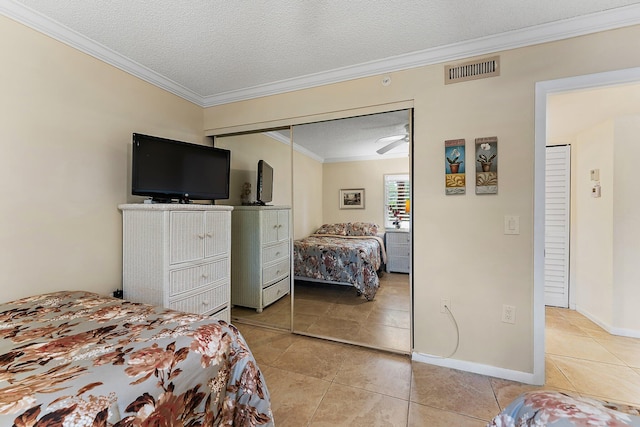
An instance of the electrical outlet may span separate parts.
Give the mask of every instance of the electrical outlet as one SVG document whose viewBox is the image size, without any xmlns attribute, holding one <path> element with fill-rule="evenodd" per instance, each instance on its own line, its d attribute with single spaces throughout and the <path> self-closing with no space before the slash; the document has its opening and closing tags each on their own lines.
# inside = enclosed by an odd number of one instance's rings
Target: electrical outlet
<svg viewBox="0 0 640 427">
<path fill-rule="evenodd" d="M 507 305 L 503 305 L 502 316 L 502 322 L 508 323 L 515 324 L 516 316 L 516 308 L 515 306 Z"/>
<path fill-rule="evenodd" d="M 451 307 L 451 302 L 449 298 L 441 298 L 440 305 L 440 312 L 445 314 L 448 312 L 446 307 L 448 307 L 450 311 Z"/>
</svg>

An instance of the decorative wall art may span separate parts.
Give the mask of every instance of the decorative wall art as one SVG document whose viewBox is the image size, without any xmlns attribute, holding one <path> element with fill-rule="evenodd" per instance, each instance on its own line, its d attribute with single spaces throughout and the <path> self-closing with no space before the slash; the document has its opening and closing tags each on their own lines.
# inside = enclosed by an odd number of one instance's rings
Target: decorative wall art
<svg viewBox="0 0 640 427">
<path fill-rule="evenodd" d="M 339 209 L 364 209 L 364 189 L 340 189 L 340 202 Z"/>
<path fill-rule="evenodd" d="M 497 145 L 497 137 L 475 138 L 476 184 L 476 194 L 497 194 L 498 190 Z"/>
<path fill-rule="evenodd" d="M 464 162 L 465 158 L 465 139 L 458 139 L 454 140 L 445 140 L 445 195 L 461 194 L 465 194 L 466 190 L 465 170 L 465 166 Z"/>
</svg>

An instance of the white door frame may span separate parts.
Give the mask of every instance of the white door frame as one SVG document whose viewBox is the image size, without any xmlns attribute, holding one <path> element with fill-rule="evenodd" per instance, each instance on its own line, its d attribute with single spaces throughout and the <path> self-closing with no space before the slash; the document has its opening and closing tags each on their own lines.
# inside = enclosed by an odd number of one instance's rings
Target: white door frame
<svg viewBox="0 0 640 427">
<path fill-rule="evenodd" d="M 534 264 L 533 321 L 534 355 L 533 378 L 534 384 L 543 385 L 545 380 L 545 319 L 544 286 L 545 200 L 545 162 L 547 118 L 547 96 L 556 93 L 636 82 L 640 82 L 640 67 L 540 82 L 535 84 L 535 134 L 534 167 Z"/>
</svg>

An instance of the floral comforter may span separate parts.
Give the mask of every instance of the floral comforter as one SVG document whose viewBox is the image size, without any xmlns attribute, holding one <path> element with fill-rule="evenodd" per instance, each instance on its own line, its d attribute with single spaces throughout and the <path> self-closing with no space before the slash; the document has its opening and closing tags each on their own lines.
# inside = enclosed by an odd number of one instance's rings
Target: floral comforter
<svg viewBox="0 0 640 427">
<path fill-rule="evenodd" d="M 133 426 L 156 425 L 205 426 L 273 426 L 269 395 L 262 374 L 243 338 L 235 327 L 221 320 L 163 309 L 84 292 L 58 292 L 18 300 L 0 305 L 0 426 Z"/>
<path fill-rule="evenodd" d="M 611 427 L 640 426 L 640 409 L 630 406 L 620 405 L 583 397 L 572 397 L 562 393 L 553 391 L 536 391 L 522 394 L 517 398 L 497 416 L 487 426 L 508 427 L 524 427 L 534 426 L 567 427 L 583 426 L 596 427 Z"/>
<path fill-rule="evenodd" d="M 368 301 L 373 300 L 379 287 L 379 279 L 377 273 L 383 263 L 382 258 L 384 249 L 380 238 L 375 236 L 342 236 L 314 234 L 302 239 L 294 241 L 294 275 L 296 279 L 305 280 L 305 279 L 352 284 Z"/>
</svg>

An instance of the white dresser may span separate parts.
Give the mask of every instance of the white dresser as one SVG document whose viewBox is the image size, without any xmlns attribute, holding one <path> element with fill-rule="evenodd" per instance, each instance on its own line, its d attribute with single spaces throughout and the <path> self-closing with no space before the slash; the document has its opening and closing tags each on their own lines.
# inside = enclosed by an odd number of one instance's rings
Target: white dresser
<svg viewBox="0 0 640 427">
<path fill-rule="evenodd" d="M 410 273 L 411 247 L 411 235 L 408 229 L 386 229 L 385 232 L 387 259 L 386 271 L 391 272 Z"/>
<path fill-rule="evenodd" d="M 235 206 L 232 215 L 232 294 L 231 301 L 233 305 L 254 308 L 260 313 L 268 305 L 290 293 L 291 249 L 290 208 L 286 206 Z"/>
<path fill-rule="evenodd" d="M 131 301 L 156 305 L 181 311 L 214 316 L 230 322 L 230 300 L 231 212 L 234 207 L 194 204 L 125 204 L 118 206 L 123 214 L 123 297 Z"/>
</svg>

